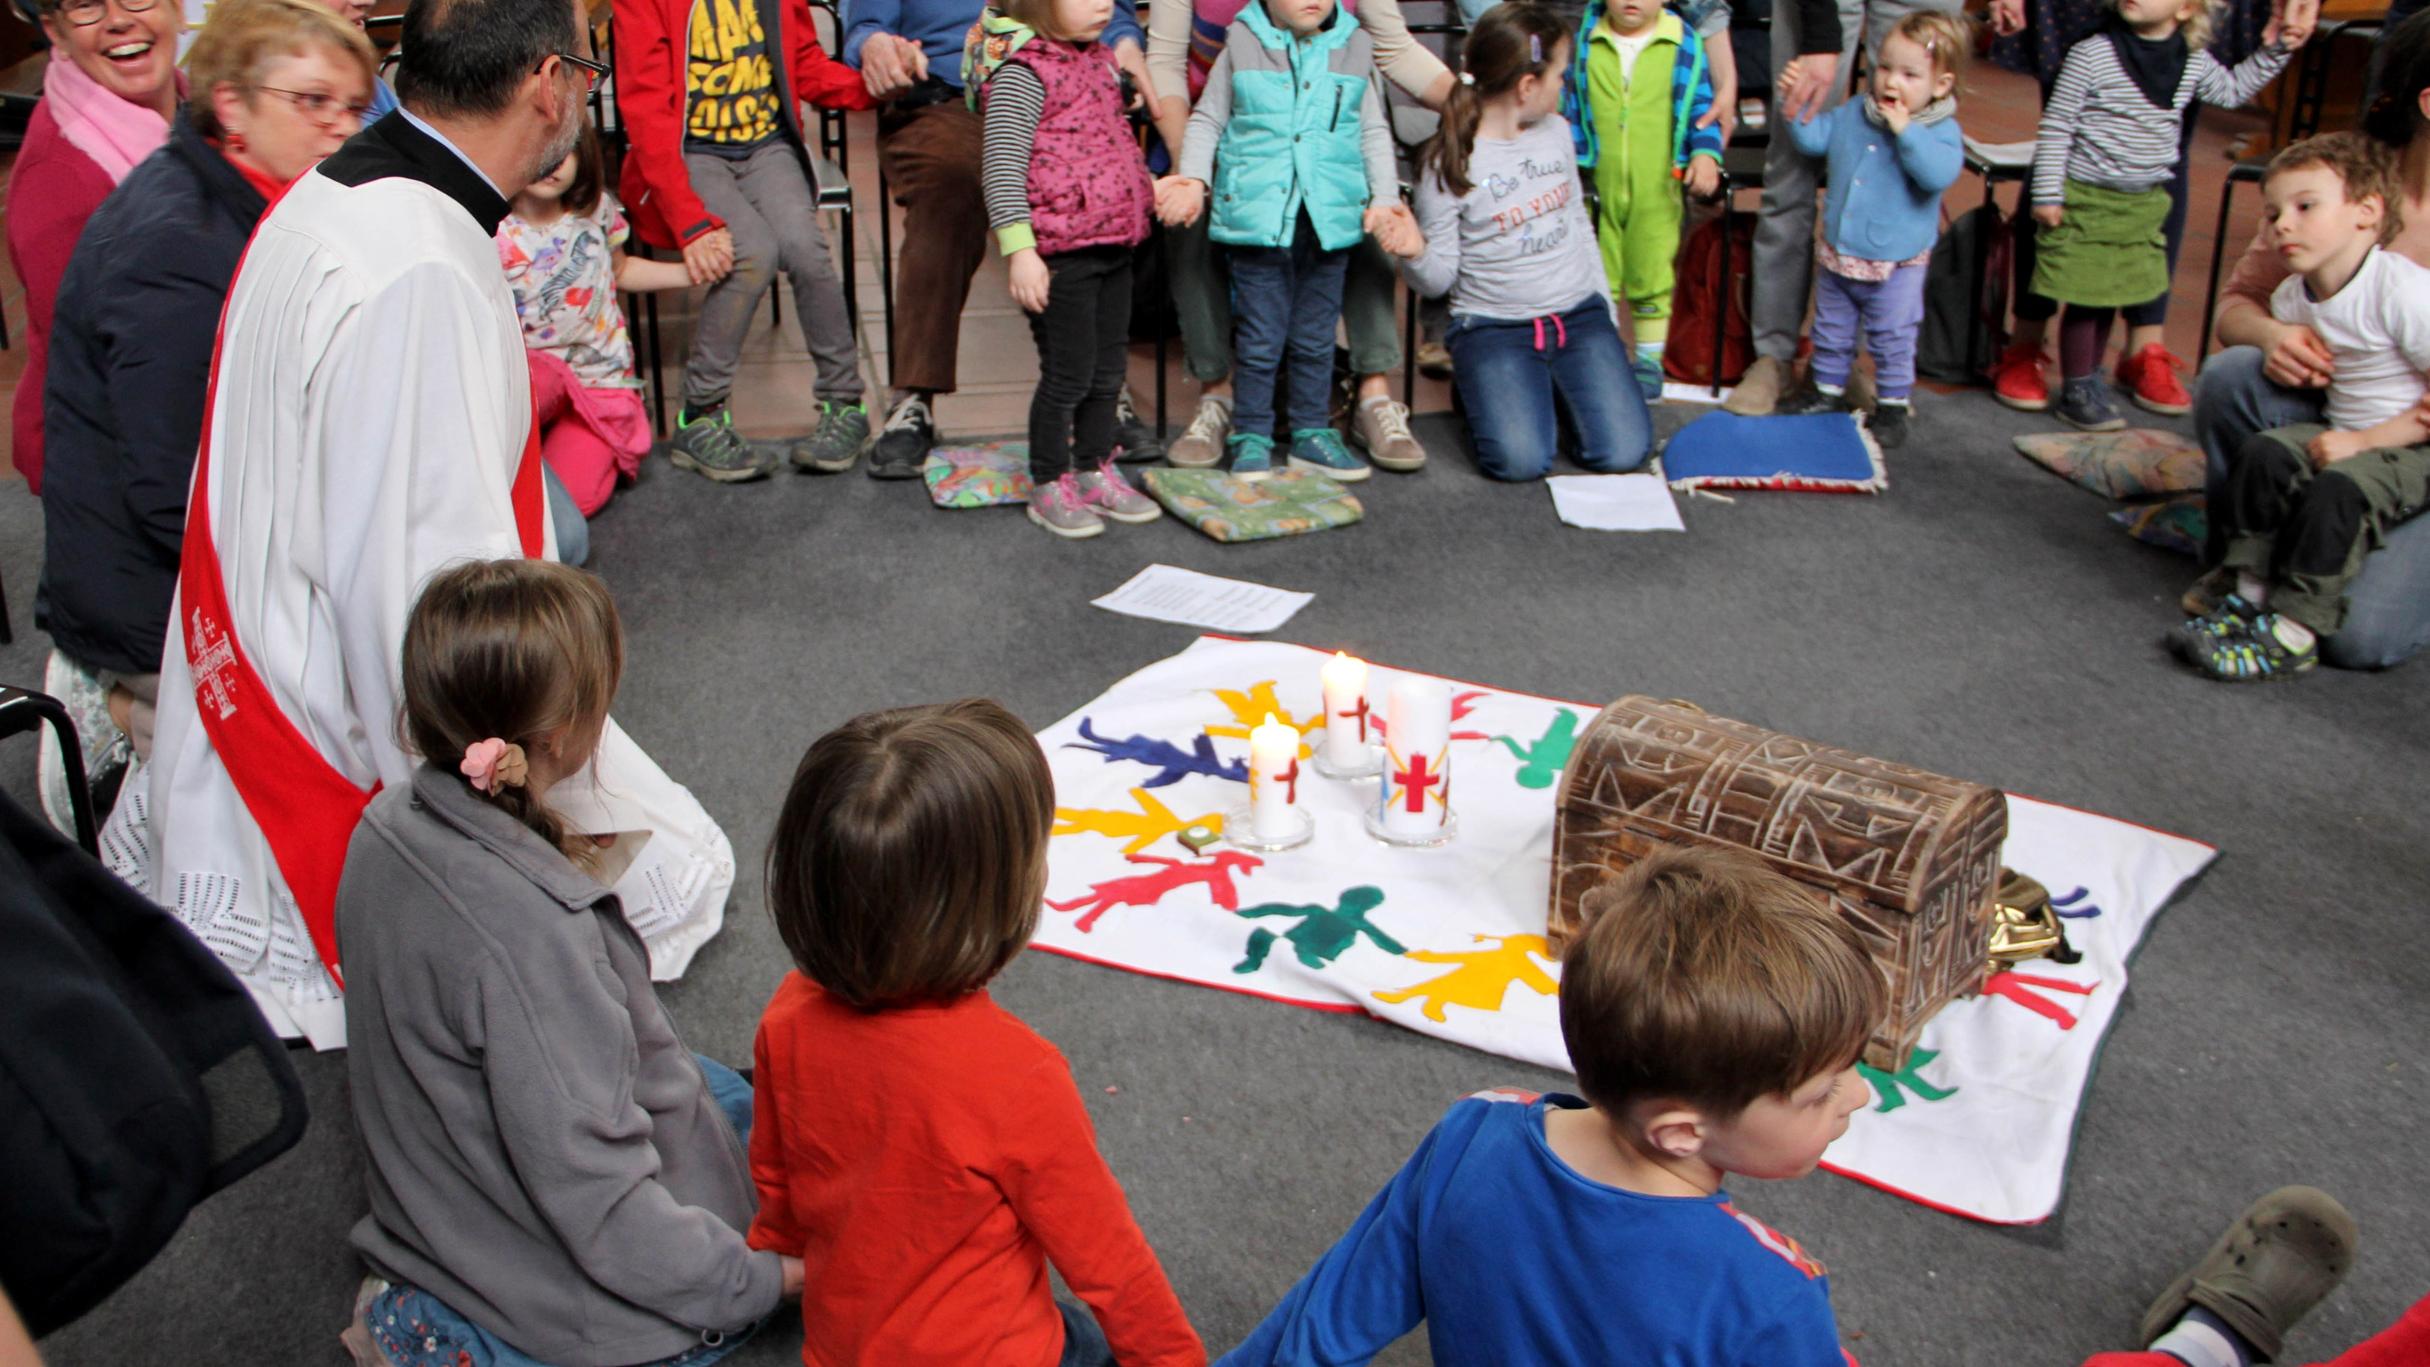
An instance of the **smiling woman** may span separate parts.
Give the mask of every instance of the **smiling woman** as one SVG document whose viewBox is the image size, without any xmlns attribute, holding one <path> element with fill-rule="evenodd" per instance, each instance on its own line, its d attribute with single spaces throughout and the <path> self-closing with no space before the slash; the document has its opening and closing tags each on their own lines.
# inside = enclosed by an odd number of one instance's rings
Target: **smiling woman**
<svg viewBox="0 0 2430 1367">
<path fill-rule="evenodd" d="M 26 365 L 13 402 L 12 447 L 14 464 L 39 494 L 43 457 L 41 401 L 53 305 L 62 276 L 86 221 L 118 182 L 165 139 L 179 96 L 175 38 L 184 25 L 178 6 L 155 0 L 44 0 L 40 21 L 53 50 L 41 99 L 33 110 L 11 179 L 11 208 L 5 227 L 10 263 L 25 286 L 28 320 Z"/>
</svg>

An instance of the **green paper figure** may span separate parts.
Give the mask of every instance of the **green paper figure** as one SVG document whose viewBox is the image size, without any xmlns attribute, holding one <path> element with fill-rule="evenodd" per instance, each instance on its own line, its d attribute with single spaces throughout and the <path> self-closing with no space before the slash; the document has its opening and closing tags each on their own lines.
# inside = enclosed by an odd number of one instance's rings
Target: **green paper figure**
<svg viewBox="0 0 2430 1367">
<path fill-rule="evenodd" d="M 1515 777 L 1520 786 L 1532 789 L 1549 788 L 1569 761 L 1576 741 L 1577 715 L 1563 708 L 1557 713 L 1544 735 L 1525 749 L 1512 736 L 1493 737 L 1510 750 L 1522 764 Z"/>
<path fill-rule="evenodd" d="M 1262 966 L 1277 939 L 1288 939 L 1298 960 L 1311 969 L 1323 969 L 1353 945 L 1358 935 L 1365 934 L 1377 947 L 1398 956 L 1405 948 L 1366 918 L 1384 900 L 1384 893 L 1374 886 L 1357 886 L 1344 891 L 1337 907 L 1329 909 L 1313 905 L 1268 904 L 1242 909 L 1234 914 L 1244 918 L 1279 916 L 1300 917 L 1300 923 L 1280 935 L 1263 927 L 1256 929 L 1248 940 L 1243 961 L 1232 968 L 1236 974 L 1254 973 Z"/>
<path fill-rule="evenodd" d="M 1913 1050 L 1905 1066 L 1893 1074 L 1861 1062 L 1856 1067 L 1880 1098 L 1880 1104 L 1874 1108 L 1878 1114 L 1897 1110 L 1908 1102 L 1901 1087 L 1911 1089 L 1924 1102 L 1937 1102 L 1955 1094 L 1957 1087 L 1942 1088 L 1921 1078 L 1919 1069 L 1939 1057 L 1939 1051 L 1919 1048 Z"/>
</svg>

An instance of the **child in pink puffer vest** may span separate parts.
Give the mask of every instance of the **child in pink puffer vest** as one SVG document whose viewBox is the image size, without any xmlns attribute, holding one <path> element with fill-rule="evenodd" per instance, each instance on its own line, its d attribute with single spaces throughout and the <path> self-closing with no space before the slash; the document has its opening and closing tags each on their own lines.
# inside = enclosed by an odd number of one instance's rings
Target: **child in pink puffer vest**
<svg viewBox="0 0 2430 1367">
<path fill-rule="evenodd" d="M 1111 16 L 1111 0 L 1001 0 L 974 25 L 965 58 L 965 89 L 976 91 L 983 120 L 982 186 L 990 223 L 1009 262 L 1011 294 L 1029 316 L 1041 371 L 1029 413 L 1030 519 L 1055 535 L 1077 539 L 1102 533 L 1105 520 L 1146 523 L 1162 515 L 1159 505 L 1127 483 L 1113 461 L 1116 409 L 1125 376 L 1132 291 L 1131 252 L 1147 235 L 1153 193 L 1144 160 L 1124 111 L 1134 101 L 1109 54 L 1096 40 Z"/>
</svg>

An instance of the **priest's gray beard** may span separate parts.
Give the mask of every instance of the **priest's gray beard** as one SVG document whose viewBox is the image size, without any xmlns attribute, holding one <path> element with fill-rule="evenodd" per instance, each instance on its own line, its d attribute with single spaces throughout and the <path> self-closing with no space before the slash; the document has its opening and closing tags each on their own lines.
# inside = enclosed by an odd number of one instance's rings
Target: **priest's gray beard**
<svg viewBox="0 0 2430 1367">
<path fill-rule="evenodd" d="M 524 184 L 528 185 L 548 177 L 575 149 L 587 116 L 585 101 L 577 99 L 567 101 L 567 115 L 553 134 L 545 152 L 524 179 Z"/>
</svg>

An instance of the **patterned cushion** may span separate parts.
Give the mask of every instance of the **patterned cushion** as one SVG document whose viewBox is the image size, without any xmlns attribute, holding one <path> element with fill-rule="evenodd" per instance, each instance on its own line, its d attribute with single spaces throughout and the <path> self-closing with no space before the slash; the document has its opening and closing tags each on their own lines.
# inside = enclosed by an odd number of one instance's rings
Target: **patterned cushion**
<svg viewBox="0 0 2430 1367">
<path fill-rule="evenodd" d="M 1026 503 L 1032 491 L 1026 442 L 1006 442 L 979 446 L 934 448 L 923 463 L 922 476 L 933 503 L 940 507 L 967 508 Z"/>
<path fill-rule="evenodd" d="M 2108 517 L 2123 526 L 2132 537 L 2150 544 L 2189 555 L 2200 556 L 2207 532 L 2205 500 L 2202 494 L 2189 494 L 2158 502 L 2111 511 Z"/>
<path fill-rule="evenodd" d="M 2201 490 L 2204 485 L 2204 457 L 2199 448 L 2183 437 L 2167 431 L 2131 428 L 2107 433 L 2038 433 L 2014 437 L 2015 447 L 2029 459 L 2080 486 L 2113 499 L 2130 500 Z"/>
<path fill-rule="evenodd" d="M 1300 471 L 1278 472 L 1268 479 L 1254 482 L 1237 479 L 1218 469 L 1156 468 L 1141 476 L 1148 492 L 1178 518 L 1219 542 L 1251 541 L 1307 533 L 1355 523 L 1363 517 L 1363 505 L 1336 482 L 1318 473 Z"/>
<path fill-rule="evenodd" d="M 1734 488 L 1846 493 L 1879 493 L 1887 487 L 1886 473 L 1879 449 L 1854 414 L 1841 413 L 1753 417 L 1715 411 L 1686 424 L 1670 439 L 1661 456 L 1664 475 L 1675 488 Z"/>
</svg>

